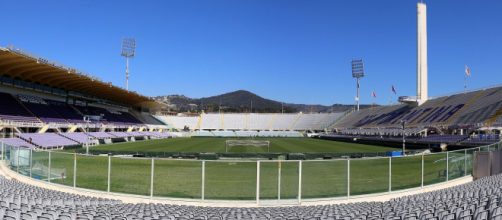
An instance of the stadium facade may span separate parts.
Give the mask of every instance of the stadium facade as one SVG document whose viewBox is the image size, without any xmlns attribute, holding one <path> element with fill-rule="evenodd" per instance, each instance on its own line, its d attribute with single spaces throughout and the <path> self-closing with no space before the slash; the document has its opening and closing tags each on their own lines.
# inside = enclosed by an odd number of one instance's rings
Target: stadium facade
<svg viewBox="0 0 502 220">
<path fill-rule="evenodd" d="M 113 138 L 128 141 L 136 139 L 163 138 L 173 136 L 165 132 L 166 126 L 151 116 L 149 112 L 162 108 L 160 104 L 145 96 L 119 88 L 75 69 L 45 59 L 14 48 L 0 48 L 0 113 L 0 125 L 4 141 L 16 145 L 40 148 L 49 148 L 88 144 L 111 143 Z"/>
</svg>

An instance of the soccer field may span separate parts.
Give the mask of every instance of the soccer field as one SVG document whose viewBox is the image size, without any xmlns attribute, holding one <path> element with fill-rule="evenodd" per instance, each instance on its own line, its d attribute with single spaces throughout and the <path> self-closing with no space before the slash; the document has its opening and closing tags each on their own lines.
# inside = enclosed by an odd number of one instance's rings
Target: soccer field
<svg viewBox="0 0 502 220">
<path fill-rule="evenodd" d="M 204 168 L 206 172 L 202 176 L 203 162 L 199 160 L 152 159 L 148 158 L 129 158 L 76 155 L 77 170 L 76 183 L 77 187 L 107 191 L 108 167 L 108 162 L 110 158 L 110 192 L 116 192 L 150 196 L 150 191 L 152 172 L 151 165 L 154 160 L 153 183 L 153 196 L 187 198 L 202 198 L 202 184 L 205 188 L 204 195 L 205 199 L 254 199 L 256 195 L 257 161 L 205 161 Z M 350 186 L 350 195 L 356 195 L 389 191 L 389 182 L 392 190 L 421 186 L 421 156 L 408 156 L 410 157 L 392 159 L 391 177 L 389 177 L 389 158 L 355 159 L 350 159 L 350 180 L 347 172 L 348 161 L 344 159 L 332 160 L 302 161 L 302 198 L 314 198 L 346 196 L 349 182 Z M 269 161 L 265 160 L 260 162 L 260 199 L 275 199 L 280 195 L 282 199 L 294 198 L 298 195 L 299 161 Z M 60 178 L 59 173 L 51 177 L 52 182 L 73 186 L 74 161 L 75 156 L 69 153 L 57 152 L 51 152 L 51 166 L 53 170 L 64 170 L 64 178 Z M 424 156 L 424 185 L 445 181 L 447 177 L 443 174 L 447 167 L 446 153 Z M 455 155 L 450 152 L 449 169 L 449 178 L 451 179 L 464 175 L 464 170 L 470 174 L 472 155 L 465 159 L 463 154 Z M 49 167 L 48 152 L 34 152 L 33 163 L 38 166 Z M 48 178 L 41 175 L 42 180 Z"/>
<path fill-rule="evenodd" d="M 214 152 L 221 153 L 225 152 L 225 141 L 239 139 L 237 138 L 204 138 L 178 138 L 142 141 L 134 142 L 120 143 L 108 145 L 102 145 L 92 148 L 92 150 L 109 151 L 149 152 Z M 270 152 L 287 153 L 330 152 L 347 152 L 351 153 L 374 152 L 386 152 L 396 150 L 400 150 L 395 148 L 342 142 L 309 138 L 258 138 L 254 140 L 266 140 L 270 141 Z M 242 153 L 250 152 L 255 153 L 260 153 L 267 152 L 266 147 L 233 147 L 229 152 Z M 245 138 L 239 138 L 245 140 Z"/>
<path fill-rule="evenodd" d="M 32 164 L 36 167 L 50 167 L 53 171 L 35 175 L 41 179 L 47 179 L 47 173 L 51 173 L 51 182 L 73 186 L 74 165 L 76 160 L 76 176 L 75 183 L 77 187 L 107 191 L 108 187 L 108 166 L 110 162 L 110 191 L 115 192 L 149 196 L 187 198 L 201 199 L 203 193 L 205 199 L 256 199 L 257 173 L 258 165 L 260 170 L 259 181 L 260 199 L 292 199 L 298 196 L 300 170 L 302 174 L 301 179 L 302 198 L 315 198 L 347 196 L 349 190 L 351 195 L 357 195 L 403 189 L 420 186 L 422 182 L 422 155 L 397 158 L 369 158 L 302 161 L 294 161 L 261 160 L 259 164 L 255 161 L 245 160 L 221 160 L 211 161 L 170 159 L 164 158 L 140 158 L 76 155 L 66 152 L 52 151 L 50 157 L 47 151 L 33 151 Z M 423 181 L 425 185 L 446 181 L 445 170 L 449 169 L 448 176 L 450 180 L 471 173 L 473 151 L 468 151 L 467 155 L 462 152 L 450 152 L 447 160 L 446 153 L 425 155 L 423 159 Z M 198 151 L 202 149 L 209 149 L 208 151 L 224 151 L 224 138 L 179 138 L 166 140 L 157 140 L 101 146 L 96 148 L 111 150 L 163 151 L 168 150 L 178 151 L 183 150 Z M 315 151 L 345 151 L 356 152 L 376 150 L 380 151 L 393 149 L 379 147 L 303 138 L 271 139 L 274 151 L 304 152 Z M 29 172 L 25 168 L 24 173 Z"/>
</svg>

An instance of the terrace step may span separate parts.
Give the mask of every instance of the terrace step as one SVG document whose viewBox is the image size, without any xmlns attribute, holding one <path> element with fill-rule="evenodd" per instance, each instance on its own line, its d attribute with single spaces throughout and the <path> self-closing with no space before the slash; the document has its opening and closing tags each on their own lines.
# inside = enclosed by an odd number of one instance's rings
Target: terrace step
<svg viewBox="0 0 502 220">
<path fill-rule="evenodd" d="M 485 121 L 485 124 L 489 127 L 494 123 L 495 123 L 500 116 L 502 116 L 502 107 L 500 108 L 496 111 L 496 112 Z"/>
<path fill-rule="evenodd" d="M 468 109 L 468 107 L 475 103 L 479 99 L 483 96 L 485 95 L 486 91 L 479 91 L 475 96 L 468 100 L 462 108 L 454 114 L 447 120 L 445 124 L 447 125 L 452 123 L 454 120 L 454 119 L 458 118 L 461 113 L 467 109 Z"/>
</svg>

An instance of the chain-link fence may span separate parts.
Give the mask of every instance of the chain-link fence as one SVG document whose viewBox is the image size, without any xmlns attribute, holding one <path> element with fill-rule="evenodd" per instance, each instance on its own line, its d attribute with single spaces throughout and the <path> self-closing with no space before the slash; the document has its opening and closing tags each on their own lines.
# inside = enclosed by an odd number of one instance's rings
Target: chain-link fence
<svg viewBox="0 0 502 220">
<path fill-rule="evenodd" d="M 486 146 L 439 153 L 409 155 L 404 157 L 381 157 L 350 159 L 314 160 L 198 160 L 155 158 L 139 158 L 104 155 L 87 155 L 57 151 L 48 151 L 11 146 L 2 143 L 2 157 L 13 171 L 35 179 L 68 186 L 109 192 L 131 194 L 154 197 L 166 197 L 208 200 L 254 200 L 258 203 L 265 201 L 290 201 L 299 202 L 303 199 L 316 199 L 353 196 L 374 193 L 381 193 L 425 186 L 448 181 L 472 174 L 473 156 L 475 152 L 497 150 L 501 147 L 499 143 Z"/>
</svg>

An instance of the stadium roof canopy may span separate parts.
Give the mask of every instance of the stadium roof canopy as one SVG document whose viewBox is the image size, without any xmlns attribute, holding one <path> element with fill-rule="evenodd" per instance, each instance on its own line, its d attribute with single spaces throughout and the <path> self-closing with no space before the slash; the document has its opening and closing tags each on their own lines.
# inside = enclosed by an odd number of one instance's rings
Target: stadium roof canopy
<svg viewBox="0 0 502 220">
<path fill-rule="evenodd" d="M 109 83 L 104 82 L 90 75 L 80 72 L 73 68 L 67 67 L 27 53 L 17 49 L 0 47 L 0 76 L 7 76 L 14 79 L 18 79 L 68 91 L 72 91 L 97 98 L 111 101 L 122 105 L 136 107 L 146 107 L 152 109 L 161 107 L 161 104 L 148 97 L 141 95 L 137 93 L 120 88 Z"/>
</svg>

